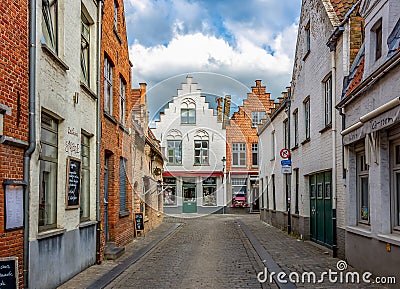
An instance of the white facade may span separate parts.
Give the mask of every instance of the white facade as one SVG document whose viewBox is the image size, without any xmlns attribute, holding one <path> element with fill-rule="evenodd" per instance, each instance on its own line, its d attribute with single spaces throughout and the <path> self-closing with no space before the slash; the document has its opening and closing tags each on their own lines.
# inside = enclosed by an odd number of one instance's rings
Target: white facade
<svg viewBox="0 0 400 289">
<path fill-rule="evenodd" d="M 44 288 L 55 287 L 95 262 L 96 258 L 96 112 L 97 96 L 96 92 L 98 27 L 97 26 L 98 4 L 94 1 L 50 1 L 47 9 L 42 9 L 47 1 L 36 1 L 37 5 L 36 57 L 37 61 L 36 72 L 36 149 L 32 156 L 30 166 L 30 189 L 29 252 L 30 256 L 29 269 L 29 288 Z M 70 178 L 67 174 L 68 162 L 71 158 L 80 163 L 82 170 L 75 180 L 80 184 L 80 203 L 85 205 L 85 209 L 78 204 L 72 205 L 74 197 L 67 194 L 67 183 Z M 83 18 L 87 25 L 89 64 L 85 80 L 81 75 L 81 30 Z"/>
<path fill-rule="evenodd" d="M 192 82 L 192 78 L 187 76 L 186 83 L 182 83 L 182 88 L 178 89 L 178 93 L 165 109 L 164 113 L 160 115 L 160 121 L 157 121 L 153 132 L 160 141 L 167 160 L 164 165 L 164 177 L 176 178 L 176 190 L 174 200 L 164 200 L 164 213 L 194 212 L 201 213 L 219 213 L 226 203 L 225 196 L 225 185 L 223 181 L 223 164 L 222 159 L 226 154 L 225 131 L 222 127 L 222 122 L 218 122 L 213 110 L 209 106 L 196 83 Z M 183 191 L 184 187 L 183 180 L 195 185 L 195 195 L 191 195 L 193 211 L 185 207 Z M 214 178 L 215 184 L 208 184 L 217 188 L 215 196 L 204 196 L 203 192 L 206 185 L 202 182 L 209 177 Z"/>
<path fill-rule="evenodd" d="M 400 60 L 400 2 L 395 0 L 386 1 L 361 1 L 360 8 L 360 15 L 365 18 L 365 36 L 364 47 L 359 54 L 359 60 L 351 71 L 350 88 L 352 83 L 356 84 L 353 89 L 347 88 L 345 96 L 338 105 L 345 115 L 345 126 L 342 132 L 345 149 L 346 184 L 347 196 L 346 240 L 346 257 L 351 265 L 370 272 L 377 276 L 394 276 L 398 280 L 400 276 L 399 272 L 400 262 L 399 256 L 400 250 L 400 189 L 399 185 L 400 175 L 398 170 L 400 149 L 400 123 L 398 118 L 400 107 L 400 69 L 398 64 Z M 357 77 L 354 71 L 358 71 L 362 75 Z M 381 33 L 381 37 L 376 36 Z"/>
</svg>

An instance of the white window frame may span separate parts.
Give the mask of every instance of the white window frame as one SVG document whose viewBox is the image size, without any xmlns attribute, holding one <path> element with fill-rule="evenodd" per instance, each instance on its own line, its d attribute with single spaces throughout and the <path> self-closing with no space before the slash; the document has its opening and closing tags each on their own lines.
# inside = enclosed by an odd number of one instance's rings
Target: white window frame
<svg viewBox="0 0 400 289">
<path fill-rule="evenodd" d="M 91 24 L 86 16 L 82 11 L 81 13 L 81 67 L 81 81 L 87 85 L 89 88 L 90 86 L 90 26 Z"/>
<path fill-rule="evenodd" d="M 258 157 L 259 156 L 258 149 L 258 142 L 254 142 L 256 143 L 252 143 L 252 167 L 257 167 L 259 166 L 259 162 Z"/>
<path fill-rule="evenodd" d="M 126 107 L 126 86 L 125 82 L 121 76 L 120 78 L 120 120 L 121 124 L 125 125 Z"/>
<path fill-rule="evenodd" d="M 58 0 L 42 0 L 42 41 L 48 48 L 52 50 L 58 55 Z"/>
<path fill-rule="evenodd" d="M 238 142 L 236 143 L 232 143 L 232 167 L 246 167 L 246 163 L 247 159 L 246 154 L 246 143 L 242 142 Z M 238 163 L 236 165 L 234 162 L 234 155 L 237 154 L 237 159 Z M 244 159 L 243 156 L 243 152 L 244 154 Z"/>
<path fill-rule="evenodd" d="M 112 116 L 113 114 L 113 67 L 110 60 L 106 57 L 104 59 L 104 109 L 108 114 Z"/>
<path fill-rule="evenodd" d="M 172 140 L 167 140 L 167 152 L 166 156 L 168 160 L 168 165 L 181 165 L 182 163 L 182 140 L 170 139 Z M 176 156 L 176 152 L 178 151 L 179 153 L 179 161 L 178 158 Z M 172 157 L 173 161 L 171 163 L 170 161 L 170 157 Z M 175 145 L 180 144 L 177 146 Z"/>
<path fill-rule="evenodd" d="M 90 136 L 82 132 L 81 135 L 81 153 L 82 167 L 81 186 L 80 209 L 80 221 L 82 222 L 90 220 L 90 162 Z M 88 183 L 88 187 L 84 186 Z M 87 176 L 87 181 L 86 179 Z"/>
<path fill-rule="evenodd" d="M 267 116 L 265 111 L 253 111 L 252 114 L 252 127 L 256 127 L 257 125 L 262 124 L 262 119 L 266 119 Z"/>
<path fill-rule="evenodd" d="M 391 180 L 391 198 L 392 202 L 391 206 L 392 216 L 392 230 L 396 233 L 400 233 L 400 184 L 398 189 L 396 182 L 397 180 L 397 175 L 400 175 L 400 140 L 398 139 L 390 143 L 390 152 L 389 156 L 390 158 Z M 399 147 L 399 151 L 396 153 L 396 147 Z M 399 161 L 396 160 L 398 157 Z M 399 156 L 396 155 L 399 154 Z"/>
<path fill-rule="evenodd" d="M 114 1 L 114 12 L 113 25 L 113 29 L 116 31 L 114 32 L 118 32 L 118 13 L 119 5 L 117 1 L 115 0 Z"/>
<path fill-rule="evenodd" d="M 325 114 L 325 118 L 324 116 L 325 122 L 325 127 L 331 125 L 332 121 L 332 75 L 329 75 L 323 83 L 324 87 L 324 94 Z"/>
<path fill-rule="evenodd" d="M 370 199 L 369 176 L 369 169 L 366 163 L 365 147 L 361 147 L 356 150 L 356 161 L 357 183 L 357 217 L 358 223 L 369 225 L 370 221 Z M 367 182 L 367 187 L 368 205 L 367 210 L 368 215 L 367 219 L 363 219 L 363 212 L 362 214 L 363 206 L 362 207 L 363 200 L 363 180 Z"/>
<path fill-rule="evenodd" d="M 299 144 L 299 132 L 298 113 L 298 109 L 297 109 L 293 112 L 294 124 L 294 144 L 296 148 Z"/>
<path fill-rule="evenodd" d="M 308 96 L 303 103 L 304 107 L 304 112 L 305 130 L 305 140 L 311 139 L 310 138 L 310 122 L 311 124 L 310 115 L 311 117 L 310 108 L 310 99 Z"/>
</svg>

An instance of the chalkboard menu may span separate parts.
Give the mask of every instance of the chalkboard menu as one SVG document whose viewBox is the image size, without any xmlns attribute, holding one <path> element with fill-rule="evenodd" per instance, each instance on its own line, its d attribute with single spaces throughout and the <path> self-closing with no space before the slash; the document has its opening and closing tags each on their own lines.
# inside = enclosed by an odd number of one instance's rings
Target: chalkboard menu
<svg viewBox="0 0 400 289">
<path fill-rule="evenodd" d="M 18 288 L 18 264 L 17 257 L 8 257 L 6 258 L 0 258 L 0 288 L 14 289 Z"/>
<path fill-rule="evenodd" d="M 135 213 L 134 216 L 135 221 L 135 225 L 136 231 L 143 231 L 144 229 L 144 224 L 143 213 Z"/>
<path fill-rule="evenodd" d="M 75 208 L 79 208 L 80 204 L 80 199 L 81 177 L 81 160 L 76 158 L 68 157 L 67 162 L 67 184 L 66 203 L 66 207 L 71 209 Z"/>
</svg>

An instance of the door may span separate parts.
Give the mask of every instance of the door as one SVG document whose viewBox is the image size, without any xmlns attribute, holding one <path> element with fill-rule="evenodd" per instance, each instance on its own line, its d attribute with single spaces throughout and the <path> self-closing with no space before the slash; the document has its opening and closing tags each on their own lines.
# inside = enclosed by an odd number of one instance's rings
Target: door
<svg viewBox="0 0 400 289">
<path fill-rule="evenodd" d="M 183 186 L 182 190 L 183 192 L 183 213 L 196 213 L 197 211 L 196 190 L 196 184 L 193 179 L 189 181 L 183 181 Z"/>
<path fill-rule="evenodd" d="M 309 190 L 310 194 L 310 227 L 311 239 L 316 242 L 325 245 L 331 246 L 332 244 L 333 227 L 332 220 L 332 213 L 331 184 L 332 176 L 331 172 L 326 172 L 313 175 L 309 177 L 310 182 L 310 186 Z"/>
<path fill-rule="evenodd" d="M 105 234 L 106 242 L 108 242 L 109 238 L 108 218 L 108 191 L 109 183 L 108 185 L 109 177 L 109 156 L 106 156 L 105 158 L 105 162 L 104 181 L 104 220 Z"/>
<path fill-rule="evenodd" d="M 252 212 L 259 212 L 259 186 L 258 181 L 251 180 L 250 183 L 251 183 L 251 187 L 252 205 L 251 203 Z"/>
</svg>

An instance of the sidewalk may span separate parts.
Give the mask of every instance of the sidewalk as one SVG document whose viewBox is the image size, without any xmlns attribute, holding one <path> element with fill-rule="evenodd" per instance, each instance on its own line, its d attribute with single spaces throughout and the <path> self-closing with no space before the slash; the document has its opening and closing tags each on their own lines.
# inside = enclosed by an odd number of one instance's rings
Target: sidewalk
<svg viewBox="0 0 400 289">
<path fill-rule="evenodd" d="M 272 260 L 263 260 L 264 264 L 269 268 L 269 261 L 279 269 L 287 274 L 294 272 L 299 273 L 301 278 L 302 272 L 315 272 L 317 281 L 320 277 L 322 272 L 326 272 L 330 269 L 335 272 L 341 272 L 337 267 L 337 263 L 342 260 L 333 257 L 327 252 L 330 250 L 315 245 L 310 241 L 301 241 L 274 227 L 260 221 L 259 216 L 249 215 L 244 216 L 238 216 L 238 226 L 242 224 L 247 227 L 259 242 L 266 251 L 266 257 L 272 257 Z M 347 284 L 344 282 L 329 283 L 328 275 L 324 275 L 324 283 L 309 284 L 311 283 L 301 283 L 296 284 L 297 288 L 370 288 L 382 289 L 387 288 L 382 285 L 376 284 L 367 284 L 362 282 L 359 284 Z M 343 270 L 344 277 L 346 272 L 358 272 L 349 265 L 346 270 Z M 281 289 L 287 286 L 279 286 L 283 284 L 277 284 Z M 247 228 L 242 228 L 245 233 Z M 363 272 L 360 272 L 360 280 Z M 370 281 L 375 280 L 371 276 Z M 252 242 L 254 248 L 254 243 Z"/>
<path fill-rule="evenodd" d="M 166 238 L 167 234 L 171 233 L 177 229 L 176 223 L 163 222 L 156 228 L 147 233 L 144 237 L 139 237 L 125 247 L 125 254 L 116 260 L 103 260 L 100 265 L 93 265 L 75 276 L 57 288 L 62 289 L 68 289 L 87 288 L 92 286 L 97 287 L 96 284 L 113 280 L 118 271 L 124 270 L 124 267 L 128 267 L 130 263 L 134 262 L 147 252 L 151 250 L 151 247 L 156 245 L 165 238 Z"/>
</svg>

